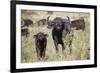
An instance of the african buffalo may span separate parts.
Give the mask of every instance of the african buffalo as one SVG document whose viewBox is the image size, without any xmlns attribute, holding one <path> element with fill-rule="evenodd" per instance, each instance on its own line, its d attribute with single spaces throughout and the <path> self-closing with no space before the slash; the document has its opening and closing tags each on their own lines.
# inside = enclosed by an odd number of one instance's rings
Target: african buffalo
<svg viewBox="0 0 100 73">
<path fill-rule="evenodd" d="M 56 17 L 55 19 L 51 21 L 51 22 L 53 26 L 52 33 L 52 37 L 54 41 L 54 46 L 55 44 L 56 51 L 58 51 L 58 44 L 61 44 L 62 46 L 63 51 L 65 48 L 63 40 L 63 32 L 66 31 L 65 35 L 66 34 L 69 32 L 70 28 L 70 23 L 69 19 L 70 18 L 66 19 L 66 21 L 60 17 Z"/>
<path fill-rule="evenodd" d="M 29 32 L 28 28 L 23 28 L 25 29 L 21 29 L 21 34 L 22 36 L 26 36 L 26 38 L 29 34 Z"/>
<path fill-rule="evenodd" d="M 33 21 L 29 19 L 22 19 L 21 22 L 21 27 L 27 26 L 27 27 L 32 25 L 33 23 Z"/>
<path fill-rule="evenodd" d="M 39 59 L 40 61 L 40 59 L 45 57 L 46 48 L 47 44 L 47 37 L 46 39 L 47 35 L 47 34 L 42 33 L 44 32 L 41 32 L 37 33 L 35 36 L 34 34 L 35 40 L 35 44 L 37 55 L 37 56 Z"/>
<path fill-rule="evenodd" d="M 45 19 L 39 19 L 41 20 L 37 21 L 38 26 L 40 26 L 45 25 L 47 20 Z"/>
<path fill-rule="evenodd" d="M 82 29 L 83 31 L 85 28 L 85 23 L 84 18 L 82 18 L 75 20 L 71 21 L 71 28 L 76 28 L 76 30 Z"/>
</svg>

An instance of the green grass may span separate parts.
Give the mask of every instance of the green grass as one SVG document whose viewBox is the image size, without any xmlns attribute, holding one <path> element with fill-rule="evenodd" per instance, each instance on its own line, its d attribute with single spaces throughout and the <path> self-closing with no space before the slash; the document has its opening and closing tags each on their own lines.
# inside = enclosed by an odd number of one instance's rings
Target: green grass
<svg viewBox="0 0 100 73">
<path fill-rule="evenodd" d="M 86 25 L 85 31 L 79 30 L 73 30 L 73 33 L 69 34 L 64 38 L 65 49 L 63 52 L 62 49 L 61 45 L 59 45 L 59 51 L 57 54 L 56 52 L 54 44 L 51 33 L 52 30 L 47 28 L 47 26 L 42 26 L 38 27 L 37 24 L 34 24 L 34 26 L 28 27 L 29 31 L 29 33 L 30 33 L 28 37 L 22 36 L 21 43 L 21 62 L 24 63 L 35 62 L 39 62 L 38 58 L 37 57 L 35 46 L 34 38 L 33 36 L 39 32 L 43 32 L 47 34 L 48 34 L 47 41 L 46 56 L 43 60 L 39 60 L 42 61 L 64 61 L 79 60 L 85 60 L 89 59 L 90 55 L 90 26 L 89 21 L 90 17 L 89 19 L 89 14 L 81 13 L 80 12 L 80 16 L 78 13 L 76 13 L 72 15 L 72 12 L 71 14 L 69 13 L 70 18 L 72 19 L 76 19 L 82 16 L 83 17 L 84 17 Z M 36 19 L 38 18 L 38 20 L 40 16 L 41 18 L 40 14 L 39 16 L 37 12 L 37 16 L 37 17 L 33 17 L 36 16 L 36 15 L 32 14 L 31 16 L 25 14 L 27 14 L 25 11 L 23 14 L 22 12 L 22 17 L 25 18 L 29 18 L 33 20 L 33 21 L 37 21 Z M 68 45 L 69 45 L 70 40 L 72 40 L 72 44 L 71 49 L 72 47 L 72 53 L 70 53 L 70 49 Z M 53 12 L 53 15 L 57 15 L 57 12 Z M 43 17 L 43 15 L 47 17 L 48 15 L 42 13 L 42 15 Z M 74 35 L 72 39 L 70 36 L 72 34 Z M 65 15 L 62 12 L 63 16 Z M 58 14 L 62 15 L 59 13 L 58 13 Z M 66 14 L 65 16 L 67 16 Z"/>
</svg>

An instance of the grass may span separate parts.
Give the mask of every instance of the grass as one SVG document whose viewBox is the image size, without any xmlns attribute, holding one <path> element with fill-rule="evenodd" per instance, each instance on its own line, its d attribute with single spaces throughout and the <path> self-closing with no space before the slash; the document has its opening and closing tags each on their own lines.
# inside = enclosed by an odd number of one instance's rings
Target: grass
<svg viewBox="0 0 100 73">
<path fill-rule="evenodd" d="M 79 30 L 73 30 L 73 33 L 71 33 L 74 35 L 72 39 L 70 36 L 71 34 L 68 34 L 64 39 L 65 49 L 63 52 L 60 44 L 59 46 L 59 51 L 57 54 L 56 52 L 54 44 L 51 33 L 52 30 L 47 28 L 46 24 L 45 26 L 37 26 L 37 24 L 35 23 L 34 26 L 28 27 L 29 31 L 29 33 L 30 33 L 28 37 L 22 36 L 21 43 L 21 62 L 24 63 L 35 62 L 39 62 L 38 58 L 37 58 L 35 46 L 34 37 L 33 37 L 36 33 L 40 32 L 44 32 L 44 33 L 48 34 L 47 41 L 46 55 L 45 59 L 39 61 L 64 61 L 79 60 L 85 60 L 89 59 L 90 55 L 90 27 L 89 18 L 90 20 L 89 14 L 85 13 L 69 13 L 53 12 L 52 17 L 53 15 L 56 16 L 61 15 L 62 13 L 62 17 L 68 15 L 70 15 L 68 16 L 72 19 L 70 20 L 74 20 L 82 16 L 83 17 L 84 17 L 86 25 L 85 31 Z M 26 12 L 23 13 L 22 11 L 22 16 L 20 17 L 25 18 L 29 18 L 35 22 L 38 20 L 37 19 L 39 20 L 39 18 L 42 19 L 39 17 L 44 17 L 45 15 L 45 19 L 49 14 L 45 13 L 47 12 L 45 10 L 44 15 L 42 10 L 42 15 L 41 16 L 39 15 L 41 12 L 41 11 L 37 11 L 37 16 L 35 12 L 35 15 L 33 11 L 33 15 L 31 12 L 31 16 L 29 15 L 28 14 L 26 9 Z M 71 49 L 72 47 L 72 51 L 70 54 L 70 49 L 69 45 L 68 47 L 70 40 L 72 40 L 72 44 Z M 35 17 L 36 16 L 38 17 Z"/>
</svg>

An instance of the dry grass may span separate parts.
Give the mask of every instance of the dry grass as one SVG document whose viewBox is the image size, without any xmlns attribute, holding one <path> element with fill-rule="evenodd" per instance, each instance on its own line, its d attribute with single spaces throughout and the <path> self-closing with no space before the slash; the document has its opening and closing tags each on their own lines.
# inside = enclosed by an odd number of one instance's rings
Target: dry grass
<svg viewBox="0 0 100 73">
<path fill-rule="evenodd" d="M 68 12 L 70 13 L 64 12 L 52 12 L 54 13 L 50 12 L 52 13 L 49 12 L 49 13 L 45 11 L 22 11 L 22 16 L 20 17 L 24 18 L 28 18 L 32 20 L 33 20 L 34 24 L 35 22 L 34 26 L 28 28 L 30 33 L 30 35 L 28 37 L 22 36 L 21 43 L 21 61 L 22 63 L 37 62 L 39 61 L 37 57 L 36 52 L 34 38 L 33 36 L 37 33 L 41 31 L 49 35 L 47 38 L 47 42 L 46 55 L 45 59 L 41 60 L 42 61 L 61 61 L 76 60 L 84 60 L 89 59 L 90 55 L 90 25 L 89 21 L 90 17 L 88 13 L 76 13 Z M 85 31 L 79 30 L 73 30 L 74 37 L 71 39 L 73 40 L 72 43 L 72 52 L 70 55 L 70 49 L 68 45 L 71 38 L 70 35 L 72 34 L 68 34 L 65 38 L 64 41 L 65 47 L 65 51 L 62 52 L 61 46 L 59 44 L 59 51 L 57 54 L 56 52 L 53 40 L 51 35 L 51 31 L 53 30 L 47 28 L 47 26 L 37 26 L 36 21 L 42 18 L 48 18 L 46 17 L 50 15 L 52 16 L 56 17 L 54 16 L 59 16 L 64 17 L 68 15 L 71 19 L 72 20 L 78 19 L 80 17 L 84 17 L 86 25 Z"/>
</svg>

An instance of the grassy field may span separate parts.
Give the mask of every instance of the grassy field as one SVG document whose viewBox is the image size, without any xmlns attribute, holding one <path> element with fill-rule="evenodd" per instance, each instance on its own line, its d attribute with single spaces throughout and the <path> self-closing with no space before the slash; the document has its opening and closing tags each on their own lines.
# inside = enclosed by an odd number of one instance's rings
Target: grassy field
<svg viewBox="0 0 100 73">
<path fill-rule="evenodd" d="M 46 55 L 45 59 L 41 60 L 42 61 L 65 61 L 80 60 L 85 60 L 89 59 L 90 55 L 90 20 L 89 22 L 90 18 L 89 13 L 84 13 L 62 12 L 58 12 L 42 11 L 36 11 L 26 10 L 22 10 L 21 13 L 21 17 L 25 19 L 28 19 L 26 18 L 33 20 L 34 24 L 33 26 L 29 27 L 28 28 L 30 33 L 28 37 L 22 36 L 21 43 L 21 62 L 24 63 L 35 62 L 39 62 L 39 61 L 36 54 L 35 44 L 34 39 L 36 38 L 32 37 L 37 33 L 39 32 L 43 32 L 47 34 L 48 34 L 47 41 Z M 86 26 L 85 31 L 79 30 L 73 30 L 73 35 L 74 35 L 72 39 L 72 53 L 70 53 L 69 42 L 71 38 L 70 35 L 72 34 L 69 34 L 64 38 L 65 50 L 66 51 L 62 52 L 62 48 L 59 44 L 59 51 L 57 54 L 56 52 L 54 44 L 51 33 L 52 30 L 47 28 L 47 25 L 43 26 L 37 26 L 36 22 L 40 19 L 44 18 L 48 18 L 46 17 L 49 16 L 49 15 L 55 17 L 59 16 L 62 17 L 69 16 L 71 20 L 73 20 L 77 19 L 81 17 L 84 17 L 85 21 L 86 24 L 84 25 Z"/>
</svg>

